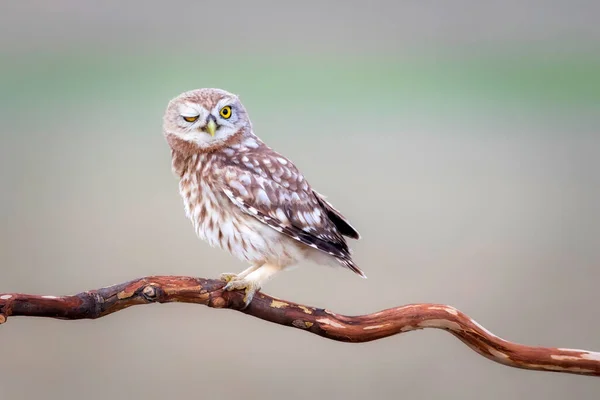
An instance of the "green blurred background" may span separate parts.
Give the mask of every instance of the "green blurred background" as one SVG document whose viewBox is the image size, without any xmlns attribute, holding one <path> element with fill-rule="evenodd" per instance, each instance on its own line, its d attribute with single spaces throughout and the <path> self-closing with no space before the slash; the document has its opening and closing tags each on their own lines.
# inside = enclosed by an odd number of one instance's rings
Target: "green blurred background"
<svg viewBox="0 0 600 400">
<path fill-rule="evenodd" d="M 438 302 L 454 305 L 503 338 L 527 344 L 600 350 L 598 304 L 600 241 L 600 6 L 597 1 L 413 1 L 248 2 L 232 0 L 225 2 L 157 1 L 39 1 L 1 2 L 0 17 L 0 292 L 70 294 L 152 274 L 178 274 L 208 277 L 245 268 L 244 264 L 198 240 L 184 214 L 160 122 L 168 101 L 183 91 L 201 87 L 220 87 L 240 95 L 261 138 L 297 163 L 311 183 L 350 218 L 364 238 L 352 244 L 356 260 L 370 278 L 363 281 L 347 271 L 309 265 L 277 276 L 264 290 L 277 297 L 356 315 L 407 303 Z M 1 328 L 0 399 L 254 398 L 273 399 L 329 398 L 598 399 L 598 379 L 511 369 L 481 358 L 446 332 L 427 330 L 360 345 L 334 343 L 300 331 L 273 325 L 234 312 L 177 304 L 133 308 L 96 321 L 72 322 L 15 318 Z"/>
</svg>

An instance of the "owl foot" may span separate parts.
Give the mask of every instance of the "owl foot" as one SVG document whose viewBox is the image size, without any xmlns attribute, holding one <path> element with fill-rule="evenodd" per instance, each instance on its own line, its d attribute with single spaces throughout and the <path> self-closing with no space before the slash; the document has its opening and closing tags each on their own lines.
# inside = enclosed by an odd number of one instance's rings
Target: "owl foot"
<svg viewBox="0 0 600 400">
<path fill-rule="evenodd" d="M 238 274 L 230 273 L 222 273 L 220 276 L 220 280 L 224 281 L 228 283 L 231 281 L 235 280 L 239 280 L 244 278 L 251 273 L 258 269 L 261 265 L 262 264 L 255 264 L 243 271 Z"/>
<path fill-rule="evenodd" d="M 221 273 L 219 279 L 228 283 L 232 281 L 237 279 L 238 275 L 233 273 Z"/>
<path fill-rule="evenodd" d="M 255 282 L 250 280 L 242 279 L 234 279 L 228 281 L 228 282 L 223 289 L 228 291 L 239 290 L 244 290 L 245 294 L 243 300 L 245 305 L 244 308 L 248 306 L 252 300 L 256 292 L 258 292 L 260 289 L 259 285 Z"/>
</svg>

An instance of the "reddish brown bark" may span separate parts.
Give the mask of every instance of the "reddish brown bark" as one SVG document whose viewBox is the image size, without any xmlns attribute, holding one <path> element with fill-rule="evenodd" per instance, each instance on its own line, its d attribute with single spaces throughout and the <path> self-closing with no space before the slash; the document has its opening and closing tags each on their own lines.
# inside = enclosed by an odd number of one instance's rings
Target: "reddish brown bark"
<svg viewBox="0 0 600 400">
<path fill-rule="evenodd" d="M 223 281 L 179 276 L 152 276 L 96 290 L 88 291 L 71 296 L 43 296 L 9 293 L 0 295 L 0 323 L 4 323 L 9 316 L 33 316 L 73 320 L 99 318 L 135 305 L 154 303 L 181 302 L 202 304 L 215 308 L 230 308 L 267 321 L 307 331 L 329 339 L 347 342 L 366 342 L 417 329 L 434 328 L 446 330 L 457 337 L 472 349 L 491 360 L 506 365 L 519 368 L 596 376 L 600 376 L 600 353 L 582 350 L 537 347 L 527 346 L 509 342 L 494 335 L 463 313 L 450 306 L 434 304 L 412 304 L 360 316 L 344 316 L 322 309 L 305 306 L 277 299 L 261 293 L 257 294 L 251 304 L 243 311 L 242 292 L 223 292 Z"/>
</svg>

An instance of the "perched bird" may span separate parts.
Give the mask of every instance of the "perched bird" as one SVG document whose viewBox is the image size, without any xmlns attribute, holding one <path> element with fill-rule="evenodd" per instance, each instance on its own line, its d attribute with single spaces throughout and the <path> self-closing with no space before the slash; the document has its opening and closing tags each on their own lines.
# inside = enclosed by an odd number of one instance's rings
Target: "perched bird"
<svg viewBox="0 0 600 400">
<path fill-rule="evenodd" d="M 343 266 L 365 278 L 364 274 L 354 262 L 344 236 L 359 239 L 360 235 L 340 212 L 333 207 L 323 196 L 314 190 L 291 161 L 266 145 L 254 133 L 246 110 L 237 96 L 221 89 L 203 88 L 183 93 L 169 102 L 163 120 L 163 133 L 171 149 L 172 169 L 179 179 L 179 189 L 187 216 L 191 221 L 198 236 L 214 247 L 221 247 L 252 266 L 238 274 L 224 273 L 220 278 L 226 282 L 226 290 L 245 290 L 244 300 L 246 307 L 262 285 L 276 273 L 307 259 L 319 264 Z"/>
</svg>

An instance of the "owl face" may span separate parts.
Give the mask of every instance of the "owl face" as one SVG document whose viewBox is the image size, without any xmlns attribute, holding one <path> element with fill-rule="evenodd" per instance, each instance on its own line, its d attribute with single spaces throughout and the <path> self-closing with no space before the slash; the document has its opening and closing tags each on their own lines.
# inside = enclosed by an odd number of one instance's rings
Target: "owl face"
<svg viewBox="0 0 600 400">
<path fill-rule="evenodd" d="M 218 89 L 205 88 L 186 92 L 171 100 L 168 106 L 164 117 L 163 126 L 164 133 L 167 137 L 173 136 L 182 141 L 195 146 L 200 150 L 214 148 L 226 142 L 235 135 L 244 131 L 249 125 L 247 114 L 238 97 L 228 92 Z"/>
</svg>

